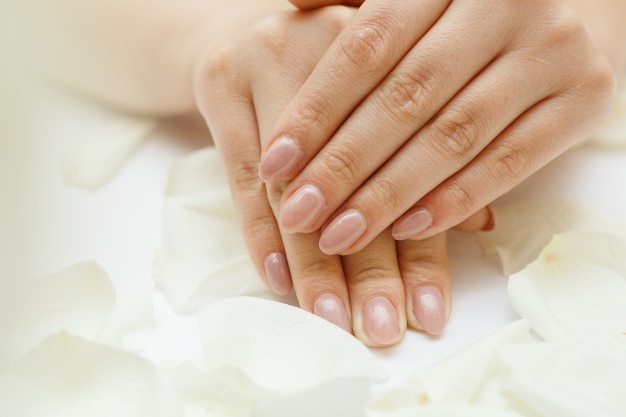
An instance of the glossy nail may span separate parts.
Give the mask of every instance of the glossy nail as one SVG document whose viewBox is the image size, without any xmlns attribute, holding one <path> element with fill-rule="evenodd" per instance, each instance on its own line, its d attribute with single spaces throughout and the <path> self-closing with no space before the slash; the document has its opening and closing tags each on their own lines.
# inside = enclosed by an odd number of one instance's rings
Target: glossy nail
<svg viewBox="0 0 626 417">
<path fill-rule="evenodd" d="M 404 216 L 399 220 L 395 222 L 392 228 L 392 235 L 395 240 L 405 240 L 414 237 L 428 229 L 433 223 L 433 216 L 429 209 L 425 207 L 419 207 L 409 214 Z"/>
<path fill-rule="evenodd" d="M 351 328 L 350 323 L 344 304 L 339 297 L 331 293 L 325 293 L 319 296 L 318 296 L 314 303 L 313 310 L 314 314 L 334 324 L 350 333 L 351 333 Z"/>
<path fill-rule="evenodd" d="M 286 231 L 290 233 L 299 232 L 313 224 L 321 215 L 326 207 L 326 201 L 324 196 L 320 189 L 313 185 L 309 184 L 305 184 L 298 189 L 285 203 L 281 211 L 280 218 L 281 224 Z"/>
<path fill-rule="evenodd" d="M 361 212 L 355 209 L 348 209 L 341 214 L 330 223 L 321 234 L 319 242 L 319 247 L 325 254 L 330 255 L 337 254 L 350 247 L 358 238 L 364 234 L 367 228 L 367 221 Z"/>
<path fill-rule="evenodd" d="M 286 176 L 298 163 L 303 158 L 304 154 L 294 139 L 287 137 L 280 137 L 272 143 L 263 157 L 259 166 L 259 176 L 261 180 L 265 182 L 270 181 L 277 181 L 287 179 Z"/>
<path fill-rule="evenodd" d="M 265 274 L 270 287 L 277 295 L 286 295 L 292 290 L 292 281 L 288 265 L 287 260 L 284 254 L 278 252 L 274 252 L 266 257 L 264 264 Z"/>
<path fill-rule="evenodd" d="M 388 345 L 397 341 L 400 335 L 399 322 L 398 316 L 396 310 L 391 302 L 385 296 L 376 296 L 368 301 L 364 306 L 363 315 L 363 329 L 367 337 L 375 343 L 382 345 Z"/>
<path fill-rule="evenodd" d="M 423 286 L 416 291 L 413 298 L 413 306 L 415 317 L 425 331 L 430 334 L 437 335 L 442 333 L 446 324 L 447 318 L 445 302 L 441 293 L 438 289 L 433 286 Z"/>
</svg>

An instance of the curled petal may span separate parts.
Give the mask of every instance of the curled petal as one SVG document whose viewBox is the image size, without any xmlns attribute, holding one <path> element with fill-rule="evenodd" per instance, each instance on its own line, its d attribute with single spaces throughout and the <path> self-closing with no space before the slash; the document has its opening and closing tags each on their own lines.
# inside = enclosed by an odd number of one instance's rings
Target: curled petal
<svg viewBox="0 0 626 417">
<path fill-rule="evenodd" d="M 614 233 L 626 233 L 626 225 L 596 211 L 589 207 L 573 201 L 550 201 L 539 203 L 515 204 L 495 207 L 497 221 L 496 226 L 492 231 L 479 233 L 479 240 L 486 253 L 496 252 L 501 259 L 504 275 L 509 275 L 519 271 L 537 258 L 542 250 L 550 241 L 555 233 L 577 230 L 587 230 Z"/>
<path fill-rule="evenodd" d="M 0 332 L 3 336 L 3 341 L 0 345 L 0 365 L 3 361 L 15 359 L 39 343 L 49 334 L 65 330 L 88 339 L 94 339 L 108 316 L 116 300 L 116 294 L 112 283 L 105 271 L 95 261 L 84 261 L 76 264 L 54 274 L 40 278 L 19 280 L 14 287 L 14 292 L 0 294 Z"/>
<path fill-rule="evenodd" d="M 626 385 L 626 350 L 575 342 L 577 343 L 543 343 L 503 346 L 497 349 L 496 354 L 497 359 L 508 371 L 501 388 L 520 406 L 526 405 L 528 409 L 536 411 L 531 415 L 539 415 L 547 417 L 584 417 L 589 416 L 618 417 L 626 415 L 626 397 L 623 392 Z"/>
<path fill-rule="evenodd" d="M 82 417 L 86 416 L 147 417 L 182 417 L 182 410 L 176 392 L 169 379 L 150 362 L 132 353 L 117 350 L 109 346 L 92 342 L 65 332 L 61 332 L 49 336 L 0 375 L 0 414 L 4 417 Z"/>
<path fill-rule="evenodd" d="M 423 415 L 444 416 L 446 411 L 459 416 L 474 416 L 481 412 L 491 415 L 511 415 L 503 412 L 502 403 L 507 403 L 497 389 L 500 368 L 493 358 L 494 349 L 498 346 L 513 344 L 527 344 L 530 340 L 528 322 L 521 320 L 510 324 L 492 335 L 478 341 L 436 365 L 416 373 L 400 385 L 374 397 L 367 407 L 368 416 L 394 416 Z"/>
<path fill-rule="evenodd" d="M 597 232 L 579 231 L 556 235 L 534 263 L 509 278 L 508 292 L 512 306 L 523 317 L 528 319 L 532 328 L 547 341 L 582 341 L 626 348 L 626 235 L 619 235 Z"/>
<path fill-rule="evenodd" d="M 349 379 L 373 382 L 386 378 L 386 373 L 370 351 L 350 334 L 320 318 L 299 308 L 278 302 L 252 297 L 235 297 L 212 303 L 199 312 L 199 327 L 206 359 L 211 368 L 229 367 L 239 369 L 256 384 L 264 389 L 281 393 L 294 393 L 311 389 L 322 384 L 342 380 L 347 388 Z"/>
</svg>

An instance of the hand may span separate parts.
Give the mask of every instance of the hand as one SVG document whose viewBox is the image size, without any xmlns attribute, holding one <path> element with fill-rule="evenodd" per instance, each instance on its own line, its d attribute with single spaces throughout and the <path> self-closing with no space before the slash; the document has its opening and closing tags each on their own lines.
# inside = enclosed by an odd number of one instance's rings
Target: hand
<svg viewBox="0 0 626 417">
<path fill-rule="evenodd" d="M 285 13 L 266 20 L 233 46 L 206 59 L 196 72 L 196 93 L 199 107 L 207 122 L 224 163 L 235 205 L 240 215 L 243 233 L 252 259 L 260 275 L 276 293 L 284 294 L 290 291 L 292 282 L 301 307 L 322 317 L 353 333 L 369 346 L 385 346 L 396 343 L 401 339 L 407 326 L 437 334 L 443 330 L 450 307 L 450 286 L 444 233 L 423 241 L 407 241 L 396 244 L 388 230 L 382 232 L 361 252 L 345 257 L 324 255 L 319 249 L 317 242 L 319 234 L 287 234 L 278 227 L 275 216 L 282 191 L 280 183 L 267 187 L 258 178 L 258 165 L 262 145 L 260 138 L 265 137 L 281 112 L 306 79 L 321 56 L 354 13 L 350 8 L 334 7 L 310 13 Z M 465 223 L 469 229 L 481 228 L 488 219 L 484 212 Z"/>
<path fill-rule="evenodd" d="M 429 237 L 450 228 L 507 191 L 562 152 L 585 138 L 604 119 L 612 103 L 615 86 L 614 72 L 589 37 L 579 18 L 559 0 L 512 1 L 508 0 L 474 1 L 467 0 L 397 1 L 372 0 L 366 1 L 326 52 L 266 137 L 260 170 L 261 178 L 269 183 L 293 178 L 282 196 L 280 224 L 287 233 L 322 231 L 318 245 L 327 254 L 350 254 L 362 249 L 393 223 L 392 236 L 398 240 Z M 327 0 L 293 0 L 296 5 L 307 7 L 333 3 Z"/>
</svg>

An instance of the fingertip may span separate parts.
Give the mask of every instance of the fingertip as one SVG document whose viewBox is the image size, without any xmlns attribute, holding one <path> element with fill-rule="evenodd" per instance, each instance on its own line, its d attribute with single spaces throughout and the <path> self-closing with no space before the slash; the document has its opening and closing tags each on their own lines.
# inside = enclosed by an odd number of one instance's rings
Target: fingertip
<svg viewBox="0 0 626 417">
<path fill-rule="evenodd" d="M 393 225 L 391 231 L 393 238 L 398 241 L 407 240 L 423 233 L 433 225 L 434 221 L 433 214 L 429 208 L 420 206 L 409 211 L 399 218 Z"/>
<path fill-rule="evenodd" d="M 318 316 L 332 323 L 350 333 L 352 333 L 352 330 L 345 303 L 336 295 L 332 293 L 323 293 L 316 298 L 313 305 L 313 313 Z"/>
<path fill-rule="evenodd" d="M 424 331 L 435 336 L 440 335 L 444 331 L 447 321 L 448 316 L 445 301 L 442 293 L 439 289 L 432 285 L 426 285 L 418 288 L 414 293 L 412 303 L 413 310 L 416 320 Z"/>
<path fill-rule="evenodd" d="M 270 289 L 279 295 L 287 295 L 291 290 L 293 286 L 292 280 L 286 256 L 280 252 L 271 252 L 265 259 L 263 263 L 265 275 Z"/>
<path fill-rule="evenodd" d="M 300 147 L 295 139 L 287 136 L 281 136 L 272 143 L 266 152 L 262 157 L 259 166 L 259 178 L 264 182 L 275 182 L 288 179 L 292 176 L 302 160 L 304 156 L 304 152 Z"/>
<path fill-rule="evenodd" d="M 372 347 L 387 347 L 398 343 L 404 335 L 405 331 L 405 326 L 401 326 L 401 321 L 397 310 L 391 301 L 386 296 L 378 295 L 367 301 L 363 307 L 362 316 L 362 326 L 363 334 L 366 338 L 365 343 Z"/>
</svg>

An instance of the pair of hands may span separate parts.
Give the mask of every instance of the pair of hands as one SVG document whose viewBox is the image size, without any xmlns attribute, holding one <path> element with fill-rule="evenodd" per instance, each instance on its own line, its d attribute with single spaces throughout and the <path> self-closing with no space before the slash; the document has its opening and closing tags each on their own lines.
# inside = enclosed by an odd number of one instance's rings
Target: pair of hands
<svg viewBox="0 0 626 417">
<path fill-rule="evenodd" d="M 210 56 L 199 66 L 195 76 L 198 105 L 207 122 L 223 160 L 249 252 L 262 277 L 278 294 L 288 293 L 293 285 L 301 306 L 350 331 L 371 347 L 397 343 L 408 326 L 435 334 L 442 332 L 450 309 L 450 287 L 444 231 L 455 226 L 467 230 L 481 229 L 491 220 L 486 205 L 589 133 L 610 109 L 614 87 L 613 72 L 587 36 L 580 22 L 557 1 L 398 1 L 369 0 L 358 9 L 336 6 L 309 12 L 288 12 L 265 20 L 232 47 Z M 301 8 L 330 4 L 334 1 L 298 0 Z"/>
</svg>

